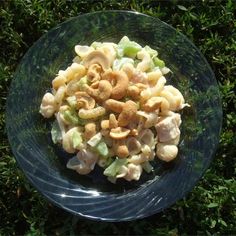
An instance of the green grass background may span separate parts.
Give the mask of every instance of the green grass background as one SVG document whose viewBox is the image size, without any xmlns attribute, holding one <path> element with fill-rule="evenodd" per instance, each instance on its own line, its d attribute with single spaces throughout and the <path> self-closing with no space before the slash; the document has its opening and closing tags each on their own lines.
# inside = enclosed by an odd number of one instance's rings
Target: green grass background
<svg viewBox="0 0 236 236">
<path fill-rule="evenodd" d="M 0 0 L 0 7 L 0 141 L 0 235 L 84 235 L 91 234 L 104 235 L 108 234 L 123 235 L 236 235 L 236 209 L 235 205 L 236 191 L 235 170 L 236 142 L 236 98 L 235 94 L 236 74 L 236 0 L 170 1 L 160 1 L 130 0 L 122 1 L 108 0 L 103 1 L 27 0 Z M 145 219 L 123 223 L 101 223 L 78 218 L 50 204 L 31 186 L 17 165 L 10 149 L 5 130 L 5 104 L 11 80 L 17 65 L 30 46 L 41 36 L 53 27 L 71 17 L 84 13 L 110 9 L 117 9 L 138 11 L 159 18 L 173 26 L 189 37 L 205 56 L 213 69 L 220 88 L 223 104 L 223 125 L 219 147 L 214 160 L 202 179 L 187 196 L 165 211 Z"/>
</svg>

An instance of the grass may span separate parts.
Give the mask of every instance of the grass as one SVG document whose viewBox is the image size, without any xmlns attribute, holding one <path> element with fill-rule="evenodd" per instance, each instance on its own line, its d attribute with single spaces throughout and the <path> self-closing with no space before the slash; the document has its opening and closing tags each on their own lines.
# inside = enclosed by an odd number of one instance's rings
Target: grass
<svg viewBox="0 0 236 236">
<path fill-rule="evenodd" d="M 88 1 L 42 0 L 6 0 L 0 2 L 0 43 L 1 47 L 0 68 L 0 198 L 0 235 L 84 235 L 91 234 L 102 235 L 106 234 L 127 235 L 236 235 L 236 205 L 235 201 L 236 193 L 235 168 L 236 146 L 236 97 L 235 93 L 236 81 L 236 2 L 232 0 L 225 1 L 221 0 L 181 1 L 128 0 L 120 1 L 110 0 L 98 1 L 92 0 Z M 109 9 L 135 10 L 159 18 L 173 26 L 189 37 L 205 56 L 213 69 L 220 88 L 223 104 L 223 125 L 219 147 L 214 160 L 202 179 L 188 195 L 170 208 L 161 213 L 142 220 L 125 223 L 100 223 L 77 218 L 51 205 L 31 186 L 17 165 L 10 150 L 5 129 L 5 117 L 4 113 L 7 94 L 12 77 L 17 65 L 30 46 L 41 36 L 51 28 L 71 17 L 84 13 Z"/>
</svg>

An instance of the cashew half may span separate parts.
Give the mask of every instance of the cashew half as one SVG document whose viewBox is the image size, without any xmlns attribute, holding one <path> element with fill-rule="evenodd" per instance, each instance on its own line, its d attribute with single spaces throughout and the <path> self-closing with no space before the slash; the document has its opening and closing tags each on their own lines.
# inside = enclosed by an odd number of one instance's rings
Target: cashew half
<svg viewBox="0 0 236 236">
<path fill-rule="evenodd" d="M 112 86 L 109 81 L 104 80 L 100 80 L 98 84 L 98 88 L 96 89 L 92 88 L 87 85 L 85 85 L 85 88 L 86 92 L 96 100 L 101 102 L 106 100 L 111 96 L 112 90 Z"/>
<path fill-rule="evenodd" d="M 114 142 L 114 151 L 116 155 L 120 158 L 125 158 L 129 155 L 129 151 L 127 146 L 124 141 L 125 140 L 118 140 Z"/>
<path fill-rule="evenodd" d="M 123 102 L 118 101 L 113 99 L 110 99 L 106 100 L 104 104 L 105 104 L 106 109 L 110 110 L 117 113 L 121 113 L 123 109 L 123 107 L 125 103 Z"/>
<path fill-rule="evenodd" d="M 121 71 L 112 71 L 114 72 L 110 72 L 105 75 L 104 78 L 108 79 L 111 83 L 111 84 L 115 84 L 112 90 L 111 97 L 112 98 L 118 100 L 124 97 L 126 94 L 128 86 L 129 80 L 125 72 Z"/>
<path fill-rule="evenodd" d="M 142 106 L 143 110 L 147 112 L 152 112 L 160 108 L 161 106 L 162 101 L 163 101 L 162 97 L 152 97 L 148 99 L 146 103 Z"/>
<path fill-rule="evenodd" d="M 110 62 L 108 58 L 105 53 L 101 51 L 96 50 L 94 51 L 93 51 L 86 56 L 83 61 L 83 64 L 86 68 L 90 68 L 88 67 L 93 64 L 98 64 L 102 66 L 103 70 L 105 70 L 109 68 L 110 66 Z"/>
<path fill-rule="evenodd" d="M 137 111 L 137 104 L 134 102 L 130 100 L 128 101 L 124 104 L 123 109 L 118 118 L 118 125 L 122 127 L 128 125 L 131 120 L 132 122 L 132 118 L 136 115 Z"/>
<path fill-rule="evenodd" d="M 118 128 L 111 129 L 110 133 L 110 137 L 117 140 L 123 139 L 127 137 L 129 135 L 130 131 L 131 130 L 121 127 L 116 127 Z"/>
<path fill-rule="evenodd" d="M 137 100 L 139 99 L 139 96 L 141 91 L 137 86 L 133 85 L 132 85 L 128 87 L 127 92 L 127 96 L 131 97 L 132 99 Z"/>
<path fill-rule="evenodd" d="M 96 133 L 96 124 L 93 122 L 89 123 L 88 122 L 85 126 L 85 129 L 83 137 L 87 140 L 91 139 Z"/>
<path fill-rule="evenodd" d="M 110 129 L 115 128 L 119 127 L 118 126 L 118 122 L 114 114 L 110 114 L 109 119 L 109 127 Z"/>
</svg>

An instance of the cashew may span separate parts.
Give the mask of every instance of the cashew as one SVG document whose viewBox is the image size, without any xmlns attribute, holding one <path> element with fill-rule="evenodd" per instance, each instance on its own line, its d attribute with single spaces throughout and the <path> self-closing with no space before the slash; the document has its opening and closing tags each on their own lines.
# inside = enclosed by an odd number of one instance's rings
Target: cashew
<svg viewBox="0 0 236 236">
<path fill-rule="evenodd" d="M 105 105 L 106 109 L 108 109 L 112 111 L 117 113 L 121 113 L 123 109 L 123 107 L 125 103 L 112 99 L 109 99 L 105 101 Z"/>
<path fill-rule="evenodd" d="M 96 133 L 96 124 L 92 122 L 93 123 L 88 123 L 85 125 L 85 129 L 83 137 L 87 140 L 91 139 Z"/>
<path fill-rule="evenodd" d="M 88 69 L 87 76 L 88 80 L 92 82 L 90 83 L 93 83 L 99 81 L 101 79 L 101 75 L 100 74 L 102 71 L 102 67 L 98 64 L 93 64 L 91 65 L 90 65 Z"/>
<path fill-rule="evenodd" d="M 137 86 L 133 85 L 132 85 L 128 87 L 127 92 L 127 96 L 128 96 L 134 99 L 134 100 L 138 100 L 139 98 L 140 92 L 141 92 L 139 88 Z"/>
<path fill-rule="evenodd" d="M 106 100 L 111 96 L 112 90 L 112 86 L 109 81 L 104 80 L 100 80 L 102 81 L 99 81 L 98 88 L 96 89 L 94 89 L 90 87 L 87 85 L 85 87 L 86 92 L 96 100 L 101 102 Z"/>
<path fill-rule="evenodd" d="M 79 117 L 83 119 L 87 119 L 98 118 L 100 116 L 104 115 L 106 111 L 105 108 L 104 108 L 100 106 L 97 107 L 89 110 L 81 109 L 80 109 L 78 113 Z"/>
<path fill-rule="evenodd" d="M 118 118 L 118 125 L 123 127 L 124 126 L 128 125 L 131 120 L 132 122 L 132 119 L 135 115 L 137 112 L 137 104 L 134 102 L 130 100 L 128 101 L 124 104 L 123 109 Z"/>
<path fill-rule="evenodd" d="M 176 145 L 167 144 L 163 143 L 158 143 L 156 147 L 157 147 L 157 149 L 156 153 L 158 158 L 166 162 L 168 162 L 176 158 L 176 157 L 178 153 L 178 149 Z"/>
<path fill-rule="evenodd" d="M 111 97 L 112 98 L 118 100 L 122 98 L 126 95 L 126 93 L 128 86 L 129 80 L 126 74 L 122 71 L 114 71 L 107 74 L 106 74 L 105 78 L 106 78 L 112 83 L 110 84 L 115 84 L 112 90 Z"/>
<path fill-rule="evenodd" d="M 91 97 L 85 92 L 79 91 L 81 92 L 76 92 L 75 94 L 77 101 L 77 106 L 78 110 L 80 108 L 91 109 L 95 107 L 95 100 Z"/>
<path fill-rule="evenodd" d="M 90 65 L 94 64 L 98 64 L 102 66 L 103 70 L 105 70 L 109 68 L 110 66 L 110 62 L 108 58 L 105 53 L 97 50 L 96 50 L 94 51 L 93 51 L 86 56 L 83 61 L 83 65 L 87 68 L 89 68 Z"/>
<path fill-rule="evenodd" d="M 123 139 L 127 137 L 129 135 L 130 131 L 131 130 L 121 127 L 116 127 L 118 128 L 111 129 L 110 133 L 110 137 L 117 140 Z"/>
<path fill-rule="evenodd" d="M 119 127 L 118 126 L 118 122 L 114 114 L 110 114 L 109 119 L 109 128 L 111 129 Z"/>
<path fill-rule="evenodd" d="M 57 106 L 56 105 L 55 97 L 50 93 L 47 93 L 43 96 L 42 101 L 42 102 L 40 106 L 40 112 L 45 118 L 49 118 L 53 115 L 56 110 Z"/>
<path fill-rule="evenodd" d="M 113 146 L 114 146 L 115 151 L 114 149 L 114 151 L 116 155 L 120 158 L 125 158 L 129 155 L 129 151 L 126 144 L 125 144 L 124 140 L 117 140 L 119 141 L 115 141 Z"/>
<path fill-rule="evenodd" d="M 101 129 L 104 130 L 109 129 L 109 120 L 102 120 L 101 123 Z"/>
<path fill-rule="evenodd" d="M 151 98 L 147 100 L 147 101 L 142 107 L 144 111 L 148 112 L 152 112 L 160 108 L 161 106 L 162 101 L 163 101 L 162 97 L 151 97 Z"/>
</svg>

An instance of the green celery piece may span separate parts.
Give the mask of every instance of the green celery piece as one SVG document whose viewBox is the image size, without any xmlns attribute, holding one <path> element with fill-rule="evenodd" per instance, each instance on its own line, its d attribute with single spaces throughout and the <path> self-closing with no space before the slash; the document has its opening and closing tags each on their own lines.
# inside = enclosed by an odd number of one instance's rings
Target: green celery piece
<svg viewBox="0 0 236 236">
<path fill-rule="evenodd" d="M 65 120 L 69 122 L 70 124 L 75 125 L 84 125 L 88 122 L 85 120 L 80 118 L 75 111 L 71 110 L 67 110 L 63 112 L 63 116 Z"/>
<path fill-rule="evenodd" d="M 73 131 L 72 140 L 73 148 L 79 148 L 79 147 L 81 144 L 83 140 L 82 141 L 81 133 L 75 131 L 74 133 Z"/>
<path fill-rule="evenodd" d="M 51 135 L 53 143 L 55 144 L 61 141 L 62 139 L 62 135 L 59 125 L 57 121 L 54 121 L 52 125 L 51 131 Z"/>
<path fill-rule="evenodd" d="M 163 60 L 161 60 L 157 57 L 156 57 L 154 58 L 153 59 L 154 65 L 159 67 L 160 68 L 166 67 L 165 66 L 165 64 Z"/>
<path fill-rule="evenodd" d="M 137 52 L 138 52 L 143 48 L 140 45 L 134 42 L 130 42 L 123 45 L 123 54 L 126 56 L 133 58 L 136 56 Z"/>
<path fill-rule="evenodd" d="M 95 148 L 99 155 L 100 155 L 104 157 L 108 156 L 108 151 L 109 151 L 107 146 L 105 142 L 100 142 Z"/>
<path fill-rule="evenodd" d="M 120 57 L 127 56 L 133 58 L 136 56 L 137 52 L 141 50 L 142 48 L 139 44 L 133 41 L 130 41 L 128 37 L 126 36 L 124 36 L 120 41 L 118 44 L 118 49 L 117 47 L 118 52 L 118 56 Z"/>
<path fill-rule="evenodd" d="M 105 174 L 103 175 L 114 177 L 118 174 L 121 167 L 121 166 L 126 164 L 127 162 L 127 160 L 125 159 L 116 158 L 114 162 L 105 169 L 103 173 Z"/>
<path fill-rule="evenodd" d="M 65 120 L 71 124 L 76 125 L 80 124 L 79 123 L 78 118 L 78 116 L 75 116 L 77 115 L 69 110 L 67 110 L 63 112 L 63 116 Z"/>
</svg>

